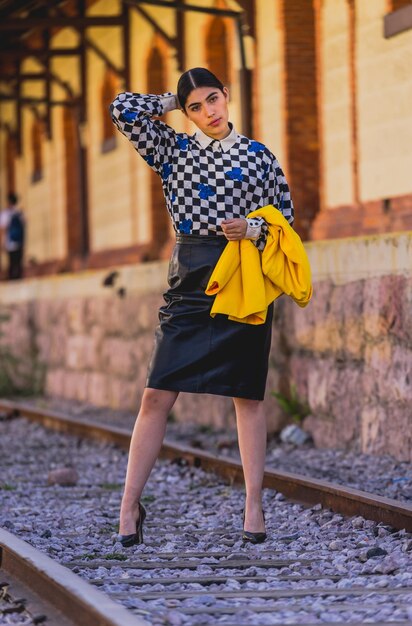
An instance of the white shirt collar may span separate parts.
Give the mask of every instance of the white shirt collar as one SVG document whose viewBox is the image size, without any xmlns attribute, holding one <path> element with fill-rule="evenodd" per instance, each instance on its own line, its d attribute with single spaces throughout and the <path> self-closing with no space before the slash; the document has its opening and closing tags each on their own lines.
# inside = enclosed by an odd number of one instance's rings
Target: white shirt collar
<svg viewBox="0 0 412 626">
<path fill-rule="evenodd" d="M 238 140 L 238 135 L 233 125 L 229 124 L 231 131 L 229 135 L 224 138 L 220 140 L 216 140 L 209 136 L 199 129 L 193 136 L 204 149 L 208 147 L 214 140 L 220 143 L 221 149 L 223 152 L 227 152 Z"/>
</svg>

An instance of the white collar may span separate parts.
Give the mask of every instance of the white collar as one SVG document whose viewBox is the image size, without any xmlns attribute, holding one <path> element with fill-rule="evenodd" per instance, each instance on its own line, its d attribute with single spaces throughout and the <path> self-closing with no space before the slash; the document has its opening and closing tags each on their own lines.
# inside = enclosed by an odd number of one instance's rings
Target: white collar
<svg viewBox="0 0 412 626">
<path fill-rule="evenodd" d="M 216 140 L 209 136 L 199 129 L 193 136 L 204 149 L 208 147 L 212 142 L 217 141 L 220 143 L 221 149 L 223 152 L 227 152 L 238 140 L 238 135 L 233 125 L 229 124 L 231 131 L 229 135 L 224 138 L 220 140 Z"/>
</svg>

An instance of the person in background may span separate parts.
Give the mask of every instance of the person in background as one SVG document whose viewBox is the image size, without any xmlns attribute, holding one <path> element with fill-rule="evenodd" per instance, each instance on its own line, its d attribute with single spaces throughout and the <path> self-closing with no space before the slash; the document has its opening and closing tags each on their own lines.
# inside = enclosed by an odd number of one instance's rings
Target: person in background
<svg viewBox="0 0 412 626">
<path fill-rule="evenodd" d="M 22 211 L 18 206 L 18 196 L 12 192 L 8 194 L 8 206 L 0 214 L 0 228 L 2 232 L 2 239 L 3 247 L 7 253 L 8 257 L 8 280 L 14 280 L 22 278 L 23 272 L 23 259 L 25 235 L 25 219 Z"/>
</svg>

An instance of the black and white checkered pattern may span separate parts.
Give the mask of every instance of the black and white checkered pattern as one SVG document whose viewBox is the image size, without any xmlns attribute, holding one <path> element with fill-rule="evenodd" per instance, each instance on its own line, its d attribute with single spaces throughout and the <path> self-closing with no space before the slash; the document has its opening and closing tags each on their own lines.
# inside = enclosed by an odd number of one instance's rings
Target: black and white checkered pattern
<svg viewBox="0 0 412 626">
<path fill-rule="evenodd" d="M 223 151 L 220 141 L 214 140 L 204 148 L 194 136 L 178 133 L 165 123 L 152 117 L 160 116 L 165 112 L 163 103 L 166 96 L 123 93 L 116 98 L 110 107 L 113 121 L 139 153 L 161 178 L 167 207 L 176 231 L 188 234 L 206 235 L 223 234 L 220 224 L 224 219 L 245 217 L 251 212 L 270 203 L 277 206 L 289 223 L 293 224 L 294 212 L 289 189 L 281 167 L 273 154 L 262 144 L 239 134 L 230 149 Z M 253 242 L 262 250 L 266 240 L 267 228 L 264 222 L 259 238 Z"/>
</svg>

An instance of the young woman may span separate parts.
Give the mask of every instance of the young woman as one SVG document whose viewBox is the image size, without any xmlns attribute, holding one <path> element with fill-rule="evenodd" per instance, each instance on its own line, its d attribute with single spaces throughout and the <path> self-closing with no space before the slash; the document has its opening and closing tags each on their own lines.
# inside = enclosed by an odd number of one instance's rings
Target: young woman
<svg viewBox="0 0 412 626">
<path fill-rule="evenodd" d="M 120 540 L 125 547 L 142 542 L 142 527 L 146 512 L 139 499 L 160 450 L 165 432 L 167 417 L 180 391 L 232 396 L 236 414 L 239 444 L 246 486 L 243 538 L 254 543 L 265 541 L 266 535 L 262 504 L 262 485 L 266 447 L 266 424 L 262 404 L 266 382 L 271 335 L 272 311 L 270 306 L 265 324 L 257 326 L 230 321 L 225 315 L 209 316 L 213 299 L 204 292 L 214 267 L 227 242 L 248 238 L 261 250 L 265 247 L 267 228 L 263 219 L 247 219 L 249 213 L 268 204 L 276 205 L 289 222 L 293 223 L 293 207 L 288 186 L 278 161 L 265 145 L 238 134 L 228 118 L 228 91 L 216 76 L 204 68 L 193 68 L 179 78 L 177 94 L 151 95 L 122 93 L 112 103 L 111 112 L 114 123 L 161 178 L 166 203 L 176 234 L 176 244 L 170 261 L 168 279 L 169 289 L 164 295 L 165 303 L 160 309 L 153 353 L 140 409 L 132 435 L 125 487 L 120 514 Z M 194 135 L 178 133 L 157 118 L 178 107 L 198 127 Z"/>
</svg>

